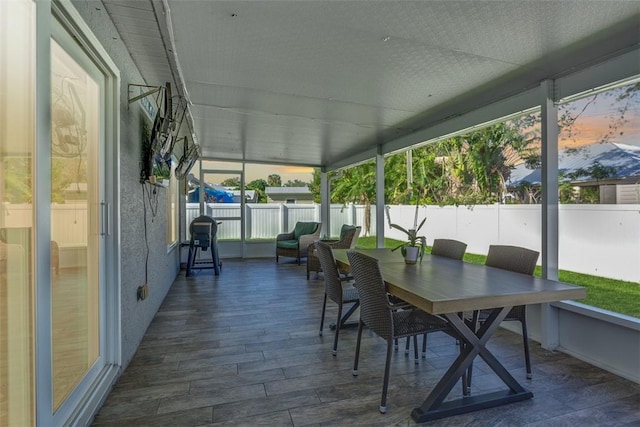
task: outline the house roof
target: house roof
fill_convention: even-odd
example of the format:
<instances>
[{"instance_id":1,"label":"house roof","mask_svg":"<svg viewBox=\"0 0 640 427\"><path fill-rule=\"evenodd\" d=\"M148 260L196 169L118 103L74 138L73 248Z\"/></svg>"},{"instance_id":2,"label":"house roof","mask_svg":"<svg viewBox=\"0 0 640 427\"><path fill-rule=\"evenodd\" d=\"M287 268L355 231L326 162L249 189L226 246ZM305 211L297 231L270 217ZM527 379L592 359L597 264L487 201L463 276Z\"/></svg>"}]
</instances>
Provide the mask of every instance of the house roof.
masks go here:
<instances>
[{"instance_id":1,"label":"house roof","mask_svg":"<svg viewBox=\"0 0 640 427\"><path fill-rule=\"evenodd\" d=\"M606 179L623 179L633 177L640 177L640 147L623 144L606 142L602 142L580 147L561 150L558 156L558 169L560 174L567 175L582 169L587 170L593 166L596 162L605 167L612 167L616 171ZM529 169L522 162L513 169L507 182L507 186L514 187L526 182L536 185L541 184L541 169ZM583 175L577 182L586 182L596 180L593 176Z\"/></svg>"},{"instance_id":2,"label":"house roof","mask_svg":"<svg viewBox=\"0 0 640 427\"><path fill-rule=\"evenodd\" d=\"M255 193L256 194L255 190L249 190L245 189L245 197L251 199L252 201L255 197ZM227 191L231 193L235 197L240 197L241 195L241 190L227 188Z\"/></svg>"},{"instance_id":3,"label":"house roof","mask_svg":"<svg viewBox=\"0 0 640 427\"><path fill-rule=\"evenodd\" d=\"M312 194L308 187L265 187L265 191L267 195L296 195L300 196L307 195L312 195Z\"/></svg>"}]
</instances>

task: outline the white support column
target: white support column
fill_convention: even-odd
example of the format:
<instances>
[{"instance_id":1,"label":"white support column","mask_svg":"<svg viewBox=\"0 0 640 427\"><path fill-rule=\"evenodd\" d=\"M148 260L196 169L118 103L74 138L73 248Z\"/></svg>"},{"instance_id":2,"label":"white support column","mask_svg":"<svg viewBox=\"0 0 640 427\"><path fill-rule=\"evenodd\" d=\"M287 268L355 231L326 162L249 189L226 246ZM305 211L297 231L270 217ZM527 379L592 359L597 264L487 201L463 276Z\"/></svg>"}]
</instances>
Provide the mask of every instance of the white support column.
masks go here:
<instances>
[{"instance_id":1,"label":"white support column","mask_svg":"<svg viewBox=\"0 0 640 427\"><path fill-rule=\"evenodd\" d=\"M321 197L321 213L320 217L322 226L321 236L330 236L330 196L329 181L327 172L323 168L321 171L320 193Z\"/></svg>"},{"instance_id":2,"label":"white support column","mask_svg":"<svg viewBox=\"0 0 640 427\"><path fill-rule=\"evenodd\" d=\"M283 202L279 204L280 216L280 229L277 233L284 233L289 232L288 227L288 214L286 206Z\"/></svg>"},{"instance_id":3,"label":"white support column","mask_svg":"<svg viewBox=\"0 0 640 427\"><path fill-rule=\"evenodd\" d=\"M541 83L541 92L543 99L541 103L542 169L542 267L543 277L552 280L557 280L558 276L558 206L559 202L558 191L558 135L559 131L558 124L558 110L554 94L554 81L547 80Z\"/></svg>"},{"instance_id":4,"label":"white support column","mask_svg":"<svg viewBox=\"0 0 640 427\"><path fill-rule=\"evenodd\" d=\"M242 171L240 177L240 190L241 188L240 197L240 207L241 239L241 258L245 259L247 255L247 251L246 244L247 238L246 227L248 219L247 218L247 208L245 194L245 188L246 184L245 179L245 162L242 162Z\"/></svg>"},{"instance_id":5,"label":"white support column","mask_svg":"<svg viewBox=\"0 0 640 427\"><path fill-rule=\"evenodd\" d=\"M558 192L558 111L555 92L555 81L547 80L541 83L540 90L542 98L541 102L542 170L542 276L547 279L558 280L558 207L559 203ZM557 348L559 344L558 331L558 310L549 304L541 304L541 346L549 351Z\"/></svg>"},{"instance_id":6,"label":"white support column","mask_svg":"<svg viewBox=\"0 0 640 427\"><path fill-rule=\"evenodd\" d=\"M204 188L205 187L204 182L203 162L200 158L200 160L198 160L199 172L199 213L198 215L201 215L206 214L204 204L205 197L204 196L205 193Z\"/></svg>"},{"instance_id":7,"label":"white support column","mask_svg":"<svg viewBox=\"0 0 640 427\"><path fill-rule=\"evenodd\" d=\"M376 247L380 248L384 248L384 210L385 206L384 189L384 156L382 155L381 146L378 146L378 151L376 157L376 231L377 241Z\"/></svg>"}]
</instances>

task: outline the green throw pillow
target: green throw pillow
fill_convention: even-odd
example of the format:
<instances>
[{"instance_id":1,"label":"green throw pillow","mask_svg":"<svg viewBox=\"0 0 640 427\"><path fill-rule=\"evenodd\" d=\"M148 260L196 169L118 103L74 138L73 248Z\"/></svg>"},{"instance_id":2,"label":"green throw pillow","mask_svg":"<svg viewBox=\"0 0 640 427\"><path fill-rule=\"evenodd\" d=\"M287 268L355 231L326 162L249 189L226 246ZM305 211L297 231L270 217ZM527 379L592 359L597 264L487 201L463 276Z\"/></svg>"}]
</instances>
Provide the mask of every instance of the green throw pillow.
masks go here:
<instances>
[{"instance_id":1,"label":"green throw pillow","mask_svg":"<svg viewBox=\"0 0 640 427\"><path fill-rule=\"evenodd\" d=\"M345 237L349 231L353 230L357 227L356 226L344 224L341 228L340 236L339 240L342 241Z\"/></svg>"}]
</instances>

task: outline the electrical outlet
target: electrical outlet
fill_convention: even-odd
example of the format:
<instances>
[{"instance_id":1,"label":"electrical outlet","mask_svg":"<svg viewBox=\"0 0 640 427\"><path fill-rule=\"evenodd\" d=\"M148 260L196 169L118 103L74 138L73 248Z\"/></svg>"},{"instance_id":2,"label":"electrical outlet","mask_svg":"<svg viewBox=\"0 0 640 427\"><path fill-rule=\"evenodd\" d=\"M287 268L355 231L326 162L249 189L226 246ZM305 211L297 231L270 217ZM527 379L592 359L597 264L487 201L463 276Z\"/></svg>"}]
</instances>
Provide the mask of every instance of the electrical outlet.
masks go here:
<instances>
[{"instance_id":1,"label":"electrical outlet","mask_svg":"<svg viewBox=\"0 0 640 427\"><path fill-rule=\"evenodd\" d=\"M137 290L137 299L138 301L146 299L148 295L149 291L149 285L145 283L144 285L138 287Z\"/></svg>"}]
</instances>

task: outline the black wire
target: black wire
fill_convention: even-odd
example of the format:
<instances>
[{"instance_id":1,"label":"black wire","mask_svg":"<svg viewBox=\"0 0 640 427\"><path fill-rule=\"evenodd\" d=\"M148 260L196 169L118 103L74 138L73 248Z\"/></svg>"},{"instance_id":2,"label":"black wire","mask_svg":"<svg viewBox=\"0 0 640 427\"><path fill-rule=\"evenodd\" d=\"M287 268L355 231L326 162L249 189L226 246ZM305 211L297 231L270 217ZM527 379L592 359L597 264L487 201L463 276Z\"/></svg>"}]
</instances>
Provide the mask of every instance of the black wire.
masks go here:
<instances>
[{"instance_id":1,"label":"black wire","mask_svg":"<svg viewBox=\"0 0 640 427\"><path fill-rule=\"evenodd\" d=\"M158 196L157 191L155 186L153 186L153 191L148 190L146 187L143 188L144 196L148 199L149 203L149 209L151 210L152 218L155 218L157 214L158 202ZM152 186L152 184L148 185Z\"/></svg>"},{"instance_id":2,"label":"black wire","mask_svg":"<svg viewBox=\"0 0 640 427\"><path fill-rule=\"evenodd\" d=\"M142 199L143 203L144 230L145 243L146 247L145 268L145 284L148 283L148 265L150 248L149 248L147 228L147 220L146 195L146 185L143 181L142 185L143 195Z\"/></svg>"}]
</instances>

